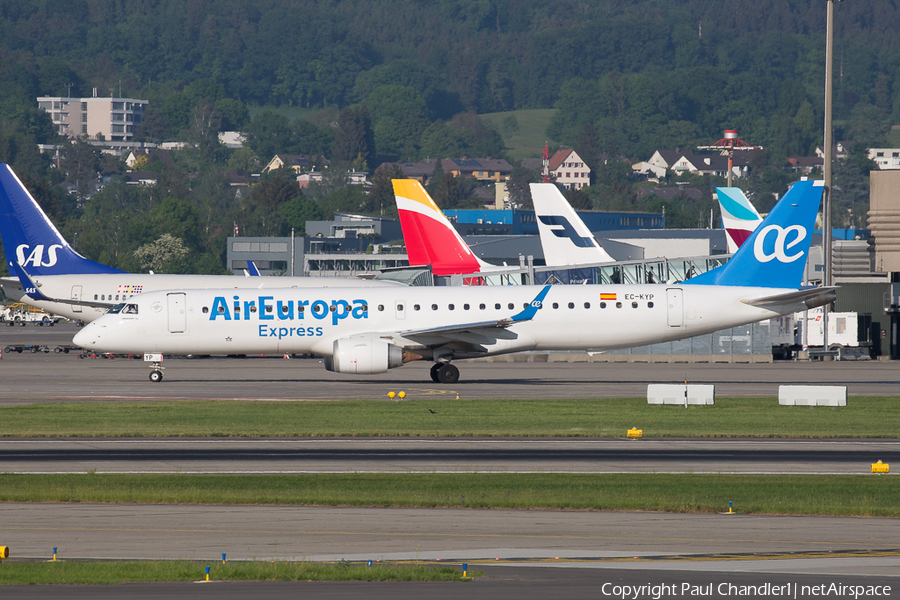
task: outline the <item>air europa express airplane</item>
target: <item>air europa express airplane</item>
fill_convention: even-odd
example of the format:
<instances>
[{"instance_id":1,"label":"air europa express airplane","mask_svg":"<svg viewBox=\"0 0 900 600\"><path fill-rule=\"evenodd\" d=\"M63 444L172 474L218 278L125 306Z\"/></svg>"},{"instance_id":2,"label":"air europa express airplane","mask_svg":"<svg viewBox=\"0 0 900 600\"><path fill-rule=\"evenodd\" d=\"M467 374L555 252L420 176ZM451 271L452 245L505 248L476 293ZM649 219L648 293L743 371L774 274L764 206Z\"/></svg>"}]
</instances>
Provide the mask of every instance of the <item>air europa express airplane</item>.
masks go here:
<instances>
[{"instance_id":1,"label":"air europa express airplane","mask_svg":"<svg viewBox=\"0 0 900 600\"><path fill-rule=\"evenodd\" d=\"M136 295L155 290L186 288L224 288L263 289L275 287L319 288L333 286L398 287L396 283L336 278L282 277L242 277L230 275L189 275L131 274L90 260L77 253L62 236L9 166L0 162L0 233L11 277L0 279L0 285L8 297L72 319L88 322L98 317L117 304Z\"/></svg>"},{"instance_id":2,"label":"air europa express airplane","mask_svg":"<svg viewBox=\"0 0 900 600\"><path fill-rule=\"evenodd\" d=\"M805 181L794 185L763 223L727 264L680 284L557 286L507 286L436 288L361 289L181 290L143 294L118 306L80 331L73 343L93 351L156 354L311 353L326 356L326 368L341 373L376 374L420 358L432 362L431 375L435 382L455 383L460 372L450 361L528 350L574 350L601 351L683 338L810 308L833 301L833 288L800 288L800 284L822 191L820 182ZM150 380L160 381L163 373L154 368Z\"/></svg>"}]
</instances>

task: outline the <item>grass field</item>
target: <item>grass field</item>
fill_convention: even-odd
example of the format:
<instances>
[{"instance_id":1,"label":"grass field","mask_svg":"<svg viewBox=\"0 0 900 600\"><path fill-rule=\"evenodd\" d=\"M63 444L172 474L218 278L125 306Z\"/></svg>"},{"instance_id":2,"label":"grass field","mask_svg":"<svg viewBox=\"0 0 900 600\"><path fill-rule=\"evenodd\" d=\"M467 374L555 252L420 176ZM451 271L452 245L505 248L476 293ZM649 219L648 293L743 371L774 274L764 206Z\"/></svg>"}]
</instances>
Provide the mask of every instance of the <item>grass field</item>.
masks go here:
<instances>
[{"instance_id":1,"label":"grass field","mask_svg":"<svg viewBox=\"0 0 900 600\"><path fill-rule=\"evenodd\" d=\"M691 513L714 513L726 510L730 501L739 513L900 517L900 478L887 476L780 476L673 474L406 474L203 475L111 474L32 475L0 474L0 502L83 502L176 504L369 506L386 507L615 510L631 510Z\"/></svg>"},{"instance_id":2,"label":"grass field","mask_svg":"<svg viewBox=\"0 0 900 600\"><path fill-rule=\"evenodd\" d=\"M627 429L634 426L643 429L645 437L897 437L900 430L900 400L895 397L852 397L843 408L780 407L774 398L717 399L715 406L649 406L644 399L554 400L422 400L395 402L348 401L328 402L157 401L36 404L0 407L0 437L130 437L367 436L624 437Z\"/></svg>"},{"instance_id":3,"label":"grass field","mask_svg":"<svg viewBox=\"0 0 900 600\"><path fill-rule=\"evenodd\" d=\"M547 127L557 109L530 109L507 112L482 114L480 117L491 124L502 136L511 160L517 163L526 158L540 158L545 143L549 143L552 148L557 142L548 138L546 132Z\"/></svg>"},{"instance_id":4,"label":"grass field","mask_svg":"<svg viewBox=\"0 0 900 600\"><path fill-rule=\"evenodd\" d=\"M63 561L38 563L6 561L0 569L0 585L69 584L117 584L129 582L200 581L206 579L206 566L210 566L210 581L339 581L355 580L364 581L469 581L474 576L483 576L482 572L469 571L465 580L459 567L440 567L412 564L378 563L371 566L348 563L329 564L302 562L267 561L198 563L182 561L143 561L77 562Z\"/></svg>"}]
</instances>

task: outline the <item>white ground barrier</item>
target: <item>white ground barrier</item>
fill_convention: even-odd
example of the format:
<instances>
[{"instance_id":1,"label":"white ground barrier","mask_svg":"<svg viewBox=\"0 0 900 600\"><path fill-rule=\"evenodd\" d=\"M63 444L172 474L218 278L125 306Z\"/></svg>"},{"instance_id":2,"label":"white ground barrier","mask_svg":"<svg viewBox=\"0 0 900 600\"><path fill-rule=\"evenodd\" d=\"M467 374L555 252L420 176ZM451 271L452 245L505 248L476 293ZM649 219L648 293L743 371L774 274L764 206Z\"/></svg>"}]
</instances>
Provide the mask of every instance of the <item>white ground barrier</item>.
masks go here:
<instances>
[{"instance_id":1,"label":"white ground barrier","mask_svg":"<svg viewBox=\"0 0 900 600\"><path fill-rule=\"evenodd\" d=\"M815 386L793 385L781 385L779 389L779 405L792 406L847 406L847 386Z\"/></svg>"},{"instance_id":2,"label":"white ground barrier","mask_svg":"<svg viewBox=\"0 0 900 600\"><path fill-rule=\"evenodd\" d=\"M713 405L715 396L715 386L700 384L649 384L647 390L647 398L648 404L685 405L685 393L687 393L687 405Z\"/></svg>"}]
</instances>

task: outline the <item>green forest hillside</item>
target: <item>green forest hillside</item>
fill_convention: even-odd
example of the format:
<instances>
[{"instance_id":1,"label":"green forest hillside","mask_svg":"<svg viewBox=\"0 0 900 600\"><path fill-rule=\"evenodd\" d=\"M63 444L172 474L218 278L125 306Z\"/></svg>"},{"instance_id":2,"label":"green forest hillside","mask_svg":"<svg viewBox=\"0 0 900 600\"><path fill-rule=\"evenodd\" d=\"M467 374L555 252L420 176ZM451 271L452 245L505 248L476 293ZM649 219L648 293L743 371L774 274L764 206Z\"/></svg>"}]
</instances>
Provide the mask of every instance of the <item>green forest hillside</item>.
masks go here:
<instances>
[{"instance_id":1,"label":"green forest hillside","mask_svg":"<svg viewBox=\"0 0 900 600\"><path fill-rule=\"evenodd\" d=\"M178 269L216 270L223 264L224 236L237 225L246 235L280 233L337 209L363 211L390 205L390 169L373 172L382 162L468 155L519 159L540 154L544 143L576 147L596 169L595 186L570 198L578 207L659 210L665 204L638 202L628 163L598 165L601 152L639 162L659 148L689 148L718 140L726 127L738 129L742 138L767 148L754 165L748 191L763 195L762 210L790 180L782 167L787 156L812 154L822 140L825 0L367 0L216 0L22 0L0 3L0 160L11 164L86 254L124 268L137 268L133 250L168 233L184 239L195 259ZM835 99L836 139L853 142L854 155L836 176L844 182L835 198L848 225L860 224L867 192L865 146L888 144L891 123L900 122L900 0L854 0L835 4ZM151 105L137 131L139 141L184 141L187 149L174 153L175 169L152 162L146 167L161 174L157 189L138 191L115 181L83 208L56 185L66 180L80 191L101 171L114 172L124 166L82 144L65 147L57 170L35 145L60 142L47 115L36 108L36 96L90 96L95 93L147 99ZM377 183L369 194L332 177L300 197L287 179L277 177L237 200L223 175L228 170L258 171L275 153L310 154L316 163L371 171ZM704 190L704 203L667 208L668 223L690 225L708 220L711 180L693 182ZM443 206L463 205L473 197L471 184L447 180L434 191ZM243 131L248 143L240 150L224 149L215 134L229 130ZM516 172L517 186L527 183L529 173Z\"/></svg>"}]
</instances>

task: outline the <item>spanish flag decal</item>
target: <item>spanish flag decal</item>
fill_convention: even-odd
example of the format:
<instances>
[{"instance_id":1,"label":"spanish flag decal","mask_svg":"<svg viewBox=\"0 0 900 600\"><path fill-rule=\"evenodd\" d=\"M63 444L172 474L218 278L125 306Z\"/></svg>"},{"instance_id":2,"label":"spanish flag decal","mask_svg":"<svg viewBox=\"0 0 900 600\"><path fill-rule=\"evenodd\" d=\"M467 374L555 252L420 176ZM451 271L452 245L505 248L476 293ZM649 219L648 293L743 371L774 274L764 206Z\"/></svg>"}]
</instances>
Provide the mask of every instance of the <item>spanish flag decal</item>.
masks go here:
<instances>
[{"instance_id":1,"label":"spanish flag decal","mask_svg":"<svg viewBox=\"0 0 900 600\"><path fill-rule=\"evenodd\" d=\"M600 300L616 300L618 296L614 293L601 293L600 296Z\"/></svg>"}]
</instances>

